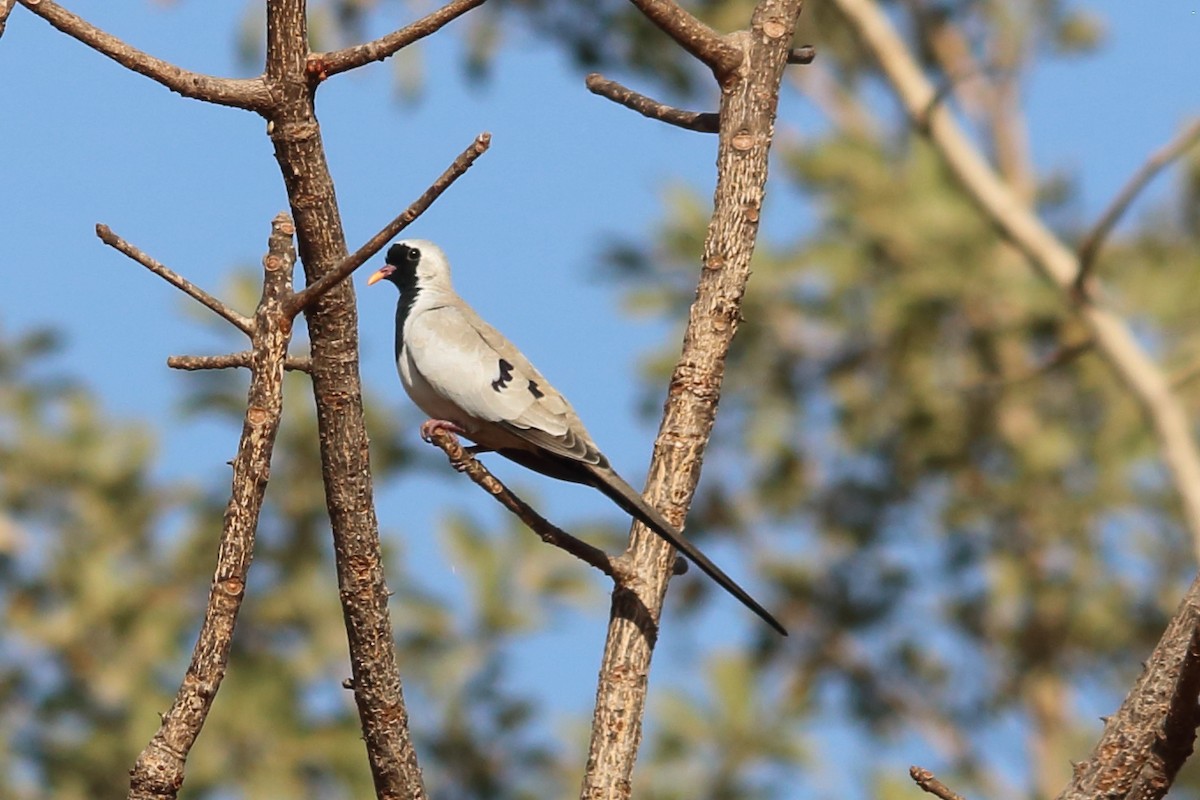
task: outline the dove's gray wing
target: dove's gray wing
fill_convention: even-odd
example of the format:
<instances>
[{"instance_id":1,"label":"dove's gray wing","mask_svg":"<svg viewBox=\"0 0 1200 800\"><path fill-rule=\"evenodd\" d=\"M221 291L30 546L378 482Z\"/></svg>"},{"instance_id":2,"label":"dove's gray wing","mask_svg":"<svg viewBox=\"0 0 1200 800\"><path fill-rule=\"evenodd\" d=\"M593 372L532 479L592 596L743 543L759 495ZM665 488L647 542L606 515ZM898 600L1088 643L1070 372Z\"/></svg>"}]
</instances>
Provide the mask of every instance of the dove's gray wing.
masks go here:
<instances>
[{"instance_id":1,"label":"dove's gray wing","mask_svg":"<svg viewBox=\"0 0 1200 800\"><path fill-rule=\"evenodd\" d=\"M429 309L410 322L405 338L407 354L424 381L470 419L464 427L482 437L476 441L488 447L496 444L493 439L514 439L553 455L590 464L607 464L569 403L541 374L516 347L463 303Z\"/></svg>"}]
</instances>

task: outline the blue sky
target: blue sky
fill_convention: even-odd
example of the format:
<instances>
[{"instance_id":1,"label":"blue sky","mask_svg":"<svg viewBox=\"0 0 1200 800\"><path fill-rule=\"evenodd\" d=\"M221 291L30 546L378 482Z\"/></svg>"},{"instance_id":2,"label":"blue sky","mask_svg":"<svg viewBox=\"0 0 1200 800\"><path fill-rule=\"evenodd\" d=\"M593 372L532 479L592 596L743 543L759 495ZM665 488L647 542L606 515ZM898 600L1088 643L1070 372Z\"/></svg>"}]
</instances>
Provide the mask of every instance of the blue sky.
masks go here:
<instances>
[{"instance_id":1,"label":"blue sky","mask_svg":"<svg viewBox=\"0 0 1200 800\"><path fill-rule=\"evenodd\" d=\"M422 49L427 87L419 103L396 102L390 67L380 64L329 81L318 94L318 111L351 249L406 206L480 130L493 132L493 148L406 234L439 241L455 265L458 290L523 349L573 402L618 469L636 486L642 479L654 428L635 416L636 358L657 345L670 327L624 315L617 290L602 281L599 254L610 238L651 232L666 188L677 181L711 192L716 139L651 122L586 92L583 73L555 50L517 32L518 47L503 48L487 84L472 87L463 80L458 39L443 32ZM42 324L65 332L68 346L56 363L91 386L111 412L168 430L161 444L160 473L174 477L208 477L233 454L237 431L180 419L179 405L191 377L165 368L170 354L215 352L220 345L185 313L183 296L95 239L93 227L99 221L209 290L219 290L233 267L259 263L272 216L287 205L261 118L184 99L88 50L18 8L0 42L0 230L0 324L6 336ZM1027 110L1038 165L1078 175L1086 213L1093 216L1141 161L1200 109L1195 92L1195 54L1200 46L1200 3L1152 0L1142 4L1099 2L1084 5L1107 19L1108 45L1099 57L1052 63L1034 76ZM68 7L128 41L191 70L239 75L233 40L245 6L242 2L158 4L72 0ZM589 709L607 603L588 615L563 615L521 658L521 673L530 686L551 685L569 671L572 687L552 700L557 708L581 712ZM423 532L464 497L444 482L413 477L385 490L378 509L386 528L405 532L408 552L453 585L454 568ZM366 290L359 276L364 377L373 390L412 417L391 363L393 291ZM525 478L553 519L620 513L585 490ZM769 193L764 235L786 239L810 223L793 197ZM696 650L668 633L655 681L672 682ZM732 602L714 612L737 625L703 636L704 643L729 647L753 620ZM812 110L793 93L780 107L780 133L811 123ZM750 589L755 581L732 547L712 547L713 555ZM473 490L468 509L480 519L501 519Z\"/></svg>"}]
</instances>

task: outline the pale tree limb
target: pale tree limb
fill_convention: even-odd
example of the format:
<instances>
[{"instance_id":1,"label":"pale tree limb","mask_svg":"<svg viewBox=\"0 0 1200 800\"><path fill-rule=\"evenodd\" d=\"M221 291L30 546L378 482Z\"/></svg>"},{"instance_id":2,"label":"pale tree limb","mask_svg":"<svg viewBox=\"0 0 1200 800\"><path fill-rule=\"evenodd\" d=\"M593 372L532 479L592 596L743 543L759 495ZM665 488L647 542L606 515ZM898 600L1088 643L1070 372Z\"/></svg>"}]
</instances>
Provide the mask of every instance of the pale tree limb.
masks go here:
<instances>
[{"instance_id":1,"label":"pale tree limb","mask_svg":"<svg viewBox=\"0 0 1200 800\"><path fill-rule=\"evenodd\" d=\"M1200 118L1189 124L1167 144L1148 158L1117 194L1079 245L1078 254L1080 265L1076 281L1076 289L1084 289L1095 263L1098 253L1108 236L1136 198L1159 173L1200 141Z\"/></svg>"},{"instance_id":2,"label":"pale tree limb","mask_svg":"<svg viewBox=\"0 0 1200 800\"><path fill-rule=\"evenodd\" d=\"M289 311L294 315L310 305L364 264L392 239L418 217L456 180L464 174L470 167L490 146L491 136L485 132L478 135L475 139L425 192L398 216L388 223L357 250L343 260L334 268L294 296L289 303Z\"/></svg>"},{"instance_id":3,"label":"pale tree limb","mask_svg":"<svg viewBox=\"0 0 1200 800\"><path fill-rule=\"evenodd\" d=\"M1065 303L1072 307L1089 328L1097 349L1149 419L1182 505L1194 552L1200 557L1200 457L1189 419L1161 368L1148 356L1123 317L1074 289L1080 266L1077 256L1043 224L1024 201L1001 180L944 107L931 104L935 90L880 7L871 0L833 0L878 63L913 123L924 131L962 187L1003 234L1043 276L1059 289Z\"/></svg>"},{"instance_id":4,"label":"pale tree limb","mask_svg":"<svg viewBox=\"0 0 1200 800\"><path fill-rule=\"evenodd\" d=\"M710 112L692 112L665 105L596 73L590 73L585 80L585 86L593 93L606 98L648 117L685 129L705 133L717 133L719 124L718 114Z\"/></svg>"},{"instance_id":5,"label":"pale tree limb","mask_svg":"<svg viewBox=\"0 0 1200 800\"><path fill-rule=\"evenodd\" d=\"M762 207L780 87L801 7L801 0L760 0L753 12L749 29L722 38L724 43L738 50L737 63L751 63L755 68L716 75L722 84L714 209L706 236L696 297L690 311L679 360L673 373L646 483L646 499L676 525L681 525L694 494L720 395L727 354L740 321L740 307L749 275ZM614 589L609 626L601 664L586 770L580 796L585 800L616 800L630 797L633 769L641 739L649 669L674 555L672 547L639 523L633 524L628 556L636 580Z\"/></svg>"},{"instance_id":6,"label":"pale tree limb","mask_svg":"<svg viewBox=\"0 0 1200 800\"><path fill-rule=\"evenodd\" d=\"M133 71L141 74L186 97L248 110L261 111L266 108L271 99L263 78L241 79L220 78L186 70L141 51L96 27L50 0L18 0L30 11L45 20L60 31Z\"/></svg>"},{"instance_id":7,"label":"pale tree limb","mask_svg":"<svg viewBox=\"0 0 1200 800\"><path fill-rule=\"evenodd\" d=\"M282 413L284 363L293 327L282 305L290 293L295 254L292 238L294 228L288 215L282 214L273 220L261 298L249 332L254 346L249 356L251 377L242 432L233 467L231 495L223 518L224 522L208 604L188 669L170 709L162 717L160 727L138 758L130 774L130 800L174 798L183 783L186 758L202 728L227 669L235 624L245 591L257 526L269 473L271 456Z\"/></svg>"},{"instance_id":8,"label":"pale tree limb","mask_svg":"<svg viewBox=\"0 0 1200 800\"><path fill-rule=\"evenodd\" d=\"M710 68L722 82L742 64L744 51L684 9L672 0L630 0L643 14L687 52Z\"/></svg>"},{"instance_id":9,"label":"pale tree limb","mask_svg":"<svg viewBox=\"0 0 1200 800\"><path fill-rule=\"evenodd\" d=\"M117 235L106 224L96 224L96 234L105 244L119 251L157 275L224 319L249 336L253 335L253 320L237 312L221 301L146 254Z\"/></svg>"},{"instance_id":10,"label":"pale tree limb","mask_svg":"<svg viewBox=\"0 0 1200 800\"><path fill-rule=\"evenodd\" d=\"M486 0L454 0L448 4L405 27L372 41L335 51L311 54L308 58L307 72L319 80L375 62L385 60L403 48L438 31L447 24L482 4Z\"/></svg>"}]
</instances>

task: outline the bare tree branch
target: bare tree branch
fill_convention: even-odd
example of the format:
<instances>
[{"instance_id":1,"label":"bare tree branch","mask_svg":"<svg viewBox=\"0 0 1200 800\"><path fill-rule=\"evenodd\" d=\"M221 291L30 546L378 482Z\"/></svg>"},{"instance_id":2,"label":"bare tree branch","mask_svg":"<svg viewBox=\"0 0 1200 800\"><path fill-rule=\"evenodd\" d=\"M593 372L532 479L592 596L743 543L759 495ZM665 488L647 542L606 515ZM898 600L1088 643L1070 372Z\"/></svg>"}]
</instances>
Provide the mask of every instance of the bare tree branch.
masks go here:
<instances>
[{"instance_id":1,"label":"bare tree branch","mask_svg":"<svg viewBox=\"0 0 1200 800\"><path fill-rule=\"evenodd\" d=\"M170 709L163 715L160 727L138 758L130 774L130 800L175 798L184 779L185 760L206 719L227 668L235 624L245 590L263 498L268 479L271 456L281 416L283 401L283 366L293 327L283 311L283 301L291 292L291 278L295 260L292 220L284 213L274 218L268 247L273 258L264 272L263 292L252 325L251 379L242 433L233 467L231 496L224 515L224 523L208 605L187 672Z\"/></svg>"},{"instance_id":2,"label":"bare tree branch","mask_svg":"<svg viewBox=\"0 0 1200 800\"><path fill-rule=\"evenodd\" d=\"M287 306L290 313L294 316L360 267L401 231L427 210L438 197L456 180L463 175L490 146L491 136L485 132L478 135L472 144L468 146L430 187L402 213L386 225L354 253L347 257L333 269L290 299Z\"/></svg>"},{"instance_id":3,"label":"bare tree branch","mask_svg":"<svg viewBox=\"0 0 1200 800\"><path fill-rule=\"evenodd\" d=\"M1200 693L1200 580L1199 576L1192 584L1136 682L1117 712L1106 720L1104 731L1088 759L1076 765L1072 780L1057 800L1083 800L1102 796L1130 800L1156 800L1165 795L1179 769L1192 751L1200 715L1197 698Z\"/></svg>"},{"instance_id":4,"label":"bare tree branch","mask_svg":"<svg viewBox=\"0 0 1200 800\"><path fill-rule=\"evenodd\" d=\"M1195 552L1200 556L1200 455L1188 417L1160 367L1149 356L1120 315L1074 290L1080 262L1074 253L1045 226L1023 199L1001 180L946 109L938 105L925 117L936 92L878 4L870 0L834 0L835 4L877 60L913 123L927 135L963 188L1001 232L1060 293L1065 303L1074 309L1090 329L1096 347L1143 410L1151 424L1181 501Z\"/></svg>"},{"instance_id":5,"label":"bare tree branch","mask_svg":"<svg viewBox=\"0 0 1200 800\"><path fill-rule=\"evenodd\" d=\"M724 80L740 66L744 57L743 51L672 0L630 0L647 18L674 40L687 52L710 67L719 80Z\"/></svg>"},{"instance_id":6,"label":"bare tree branch","mask_svg":"<svg viewBox=\"0 0 1200 800\"><path fill-rule=\"evenodd\" d=\"M409 725L397 658L374 494L359 368L357 308L353 283L343 280L305 309L312 354L312 377L326 505L330 519L339 591L347 633L354 696L376 794L380 797L420 800L427 796ZM308 284L316 283L347 257L345 235L315 110L311 74L305 69L309 51L305 0L267 0L266 78L278 103L269 110L269 133L296 225L298 249Z\"/></svg>"},{"instance_id":7,"label":"bare tree branch","mask_svg":"<svg viewBox=\"0 0 1200 800\"><path fill-rule=\"evenodd\" d=\"M27 9L48 22L57 29L133 71L141 74L186 97L248 110L261 111L266 108L270 100L267 87L262 78L244 79L220 78L186 70L136 49L123 41L99 29L50 0L19 0Z\"/></svg>"},{"instance_id":8,"label":"bare tree branch","mask_svg":"<svg viewBox=\"0 0 1200 800\"><path fill-rule=\"evenodd\" d=\"M187 355L169 356L166 363L169 368L190 371L217 370L235 368L249 368L252 351L240 351L240 352L222 355L197 356Z\"/></svg>"},{"instance_id":9,"label":"bare tree branch","mask_svg":"<svg viewBox=\"0 0 1200 800\"><path fill-rule=\"evenodd\" d=\"M165 280L220 316L249 336L253 336L253 320L233 310L224 303L116 235L106 224L96 224L96 234L104 243L117 250L161 277Z\"/></svg>"},{"instance_id":10,"label":"bare tree branch","mask_svg":"<svg viewBox=\"0 0 1200 800\"><path fill-rule=\"evenodd\" d=\"M560 548L618 581L627 576L620 559L611 558L603 551L573 536L549 522L519 497L514 494L463 446L454 434L440 428L432 434L430 442L444 451L453 467L458 471L464 473L523 522L547 544Z\"/></svg>"},{"instance_id":11,"label":"bare tree branch","mask_svg":"<svg viewBox=\"0 0 1200 800\"><path fill-rule=\"evenodd\" d=\"M169 368L190 371L213 370L235 368L251 368L252 351L242 351L236 353L212 356L195 356L185 355L168 357L167 364ZM311 361L308 357L287 356L284 363L284 369L290 371L311 372Z\"/></svg>"},{"instance_id":12,"label":"bare tree branch","mask_svg":"<svg viewBox=\"0 0 1200 800\"><path fill-rule=\"evenodd\" d=\"M448 4L405 27L371 42L331 52L310 54L308 61L308 72L319 80L378 61L384 60L405 47L437 31L450 22L482 4L486 0L454 0Z\"/></svg>"},{"instance_id":13,"label":"bare tree branch","mask_svg":"<svg viewBox=\"0 0 1200 800\"><path fill-rule=\"evenodd\" d=\"M738 50L737 62L753 63L754 69L714 73L722 85L714 207L701 258L703 264L682 345L681 354L673 373L646 483L645 499L675 525L683 521L699 480L702 462L715 418L728 351L741 318L740 308L749 276L765 191L768 163L780 88L802 0L759 0L748 29L723 38L722 43ZM641 739L649 669L656 636L656 628L671 572L673 548L638 522L632 526L628 556L637 580L614 591L608 632L600 669L586 770L581 789L582 800L623 800L631 795L633 769ZM667 4L639 2L638 6L675 7Z\"/></svg>"},{"instance_id":14,"label":"bare tree branch","mask_svg":"<svg viewBox=\"0 0 1200 800\"><path fill-rule=\"evenodd\" d=\"M1075 283L1077 290L1083 290L1094 266L1097 255L1108 236L1135 199L1162 170L1185 153L1200 140L1200 118L1189 123L1172 141L1154 153L1125 184L1083 240L1078 248L1079 268Z\"/></svg>"},{"instance_id":15,"label":"bare tree branch","mask_svg":"<svg viewBox=\"0 0 1200 800\"><path fill-rule=\"evenodd\" d=\"M643 115L685 129L705 133L717 133L719 124L719 114L708 112L692 112L668 106L636 92L615 81L607 79L597 73L590 73L585 80L586 87L593 93L611 100Z\"/></svg>"},{"instance_id":16,"label":"bare tree branch","mask_svg":"<svg viewBox=\"0 0 1200 800\"><path fill-rule=\"evenodd\" d=\"M912 766L909 772L911 777L922 790L943 800L965 800L962 796L950 789L936 777L932 771L918 766Z\"/></svg>"}]
</instances>

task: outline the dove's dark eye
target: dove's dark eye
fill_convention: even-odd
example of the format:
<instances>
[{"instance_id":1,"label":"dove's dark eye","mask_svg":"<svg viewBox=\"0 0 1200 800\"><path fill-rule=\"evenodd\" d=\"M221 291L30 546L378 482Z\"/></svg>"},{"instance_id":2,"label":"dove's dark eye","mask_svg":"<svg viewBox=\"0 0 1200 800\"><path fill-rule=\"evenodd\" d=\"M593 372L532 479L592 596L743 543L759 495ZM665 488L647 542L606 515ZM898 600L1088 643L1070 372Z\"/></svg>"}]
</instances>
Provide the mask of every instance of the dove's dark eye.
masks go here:
<instances>
[{"instance_id":1,"label":"dove's dark eye","mask_svg":"<svg viewBox=\"0 0 1200 800\"><path fill-rule=\"evenodd\" d=\"M420 250L416 248L409 248L406 254L406 258L410 263L415 265L419 262L421 255Z\"/></svg>"}]
</instances>

